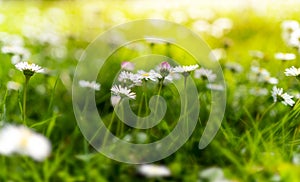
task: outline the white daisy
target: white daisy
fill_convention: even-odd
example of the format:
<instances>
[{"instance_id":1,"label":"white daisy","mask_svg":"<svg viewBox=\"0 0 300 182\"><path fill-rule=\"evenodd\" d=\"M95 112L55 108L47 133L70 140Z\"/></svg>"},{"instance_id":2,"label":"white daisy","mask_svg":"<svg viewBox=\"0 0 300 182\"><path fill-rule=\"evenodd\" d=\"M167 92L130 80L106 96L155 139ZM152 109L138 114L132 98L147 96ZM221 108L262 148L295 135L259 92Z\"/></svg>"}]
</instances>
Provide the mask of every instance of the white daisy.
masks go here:
<instances>
[{"instance_id":1,"label":"white daisy","mask_svg":"<svg viewBox=\"0 0 300 182\"><path fill-rule=\"evenodd\" d=\"M161 78L163 77L158 73L153 70L148 71L150 72L146 72L143 70L139 70L137 73L139 79L144 80L149 80L156 81Z\"/></svg>"},{"instance_id":2,"label":"white daisy","mask_svg":"<svg viewBox=\"0 0 300 182\"><path fill-rule=\"evenodd\" d=\"M298 77L300 74L300 68L296 68L293 66L290 68L285 69L285 75L288 76L293 76Z\"/></svg>"},{"instance_id":3,"label":"white daisy","mask_svg":"<svg viewBox=\"0 0 300 182\"><path fill-rule=\"evenodd\" d=\"M98 91L100 90L100 86L102 86L100 84L94 81L89 82L91 81L81 80L79 82L79 86L83 88L90 88L95 90Z\"/></svg>"},{"instance_id":4,"label":"white daisy","mask_svg":"<svg viewBox=\"0 0 300 182\"><path fill-rule=\"evenodd\" d=\"M121 67L123 70L132 71L134 70L135 66L135 64L131 62L125 61L121 63Z\"/></svg>"},{"instance_id":5,"label":"white daisy","mask_svg":"<svg viewBox=\"0 0 300 182\"><path fill-rule=\"evenodd\" d=\"M211 52L209 54L209 58L213 61L217 61L215 62L222 60L220 59L225 59L227 57L226 52L223 48L218 48L211 50Z\"/></svg>"},{"instance_id":6,"label":"white daisy","mask_svg":"<svg viewBox=\"0 0 300 182\"><path fill-rule=\"evenodd\" d=\"M121 98L126 97L131 98L129 99L134 99L136 98L136 94L133 92L130 91L132 90L126 87L122 87L121 85L113 85L113 87L111 89L112 93L116 96L120 96Z\"/></svg>"},{"instance_id":7,"label":"white daisy","mask_svg":"<svg viewBox=\"0 0 300 182\"><path fill-rule=\"evenodd\" d=\"M140 86L142 83L141 77L136 74L134 74L130 72L126 71L122 71L119 75L118 77L118 81L119 81L125 84L129 87L132 88L130 87L136 86Z\"/></svg>"},{"instance_id":8,"label":"white daisy","mask_svg":"<svg viewBox=\"0 0 300 182\"><path fill-rule=\"evenodd\" d=\"M211 90L219 91L223 91L224 89L223 85L219 84L206 84L206 87Z\"/></svg>"},{"instance_id":9,"label":"white daisy","mask_svg":"<svg viewBox=\"0 0 300 182\"><path fill-rule=\"evenodd\" d=\"M284 53L278 52L280 53L276 53L274 57L276 57L274 58L280 60L284 61L288 61L296 59L296 55L292 53Z\"/></svg>"},{"instance_id":10,"label":"white daisy","mask_svg":"<svg viewBox=\"0 0 300 182\"><path fill-rule=\"evenodd\" d=\"M251 88L249 91L250 94L256 96L263 96L268 95L269 92L268 89L264 88L260 88L258 87L256 88Z\"/></svg>"},{"instance_id":11,"label":"white daisy","mask_svg":"<svg viewBox=\"0 0 300 182\"><path fill-rule=\"evenodd\" d=\"M200 66L196 64L195 65L183 66L177 66L171 70L173 71L171 72L179 73L183 74L183 76L187 77L190 73L191 72L195 70Z\"/></svg>"},{"instance_id":12,"label":"white daisy","mask_svg":"<svg viewBox=\"0 0 300 182\"><path fill-rule=\"evenodd\" d=\"M18 91L21 87L21 84L17 82L10 81L6 83L8 84L6 85L8 90L14 90Z\"/></svg>"},{"instance_id":13,"label":"white daisy","mask_svg":"<svg viewBox=\"0 0 300 182\"><path fill-rule=\"evenodd\" d=\"M256 59L263 59L265 55L264 54L262 51L256 50L253 50L249 51L250 56L251 56Z\"/></svg>"},{"instance_id":14,"label":"white daisy","mask_svg":"<svg viewBox=\"0 0 300 182\"><path fill-rule=\"evenodd\" d=\"M39 161L43 161L44 159L50 155L51 149L51 145L48 139L40 134L36 133L28 128L21 126L8 125L3 127L0 131L0 153L4 155L10 155L15 153L29 156L35 160Z\"/></svg>"},{"instance_id":15,"label":"white daisy","mask_svg":"<svg viewBox=\"0 0 300 182\"><path fill-rule=\"evenodd\" d=\"M25 76L31 76L35 73L43 73L46 71L43 68L33 63L24 62L20 62L15 65L15 66L18 70L22 71Z\"/></svg>"},{"instance_id":16,"label":"white daisy","mask_svg":"<svg viewBox=\"0 0 300 182\"><path fill-rule=\"evenodd\" d=\"M243 71L243 67L239 64L234 62L227 62L226 64L225 62L225 67L229 70L234 73L239 73Z\"/></svg>"},{"instance_id":17,"label":"white daisy","mask_svg":"<svg viewBox=\"0 0 300 182\"><path fill-rule=\"evenodd\" d=\"M293 106L295 103L295 101L291 99L294 97L286 93L283 93L283 89L282 88L278 88L275 86L274 86L271 93L272 93L272 98L273 96L274 103L278 101L281 101L284 105L288 105Z\"/></svg>"},{"instance_id":18,"label":"white daisy","mask_svg":"<svg viewBox=\"0 0 300 182\"><path fill-rule=\"evenodd\" d=\"M170 169L165 166L152 164L143 164L145 165L140 165L138 168L138 172L143 175L149 178L158 177L167 177L171 175L171 173Z\"/></svg>"},{"instance_id":19,"label":"white daisy","mask_svg":"<svg viewBox=\"0 0 300 182\"><path fill-rule=\"evenodd\" d=\"M203 68L202 68L195 70L194 75L194 77L200 79L200 78L205 79L209 80L207 81L213 82L216 78L217 77L216 74L214 74L212 70Z\"/></svg>"}]
</instances>

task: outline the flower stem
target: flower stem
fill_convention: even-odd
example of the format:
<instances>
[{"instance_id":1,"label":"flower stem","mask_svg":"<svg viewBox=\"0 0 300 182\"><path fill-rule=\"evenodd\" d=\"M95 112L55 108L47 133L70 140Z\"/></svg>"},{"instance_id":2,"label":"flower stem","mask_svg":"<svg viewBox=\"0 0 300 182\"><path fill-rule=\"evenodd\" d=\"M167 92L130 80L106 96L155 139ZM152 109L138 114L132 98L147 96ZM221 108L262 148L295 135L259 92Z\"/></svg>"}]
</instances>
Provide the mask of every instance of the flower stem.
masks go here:
<instances>
[{"instance_id":1,"label":"flower stem","mask_svg":"<svg viewBox=\"0 0 300 182\"><path fill-rule=\"evenodd\" d=\"M26 75L25 76L24 88L23 93L23 109L22 107L23 115L23 123L26 127L27 126L26 119L26 107L27 91L28 83L30 79L30 76Z\"/></svg>"}]
</instances>

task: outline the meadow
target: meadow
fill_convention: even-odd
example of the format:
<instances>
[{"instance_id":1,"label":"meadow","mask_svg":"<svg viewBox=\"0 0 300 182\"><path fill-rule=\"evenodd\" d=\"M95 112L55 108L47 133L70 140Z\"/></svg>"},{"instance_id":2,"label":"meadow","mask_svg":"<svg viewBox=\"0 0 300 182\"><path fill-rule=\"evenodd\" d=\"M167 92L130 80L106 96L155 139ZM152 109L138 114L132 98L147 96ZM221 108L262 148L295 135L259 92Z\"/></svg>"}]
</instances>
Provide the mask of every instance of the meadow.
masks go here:
<instances>
[{"instance_id":1,"label":"meadow","mask_svg":"<svg viewBox=\"0 0 300 182\"><path fill-rule=\"evenodd\" d=\"M213 1L209 3L190 2L126 1L111 2L107 1L40 1L27 3L16 1L0 1L0 146L0 181L100 181L185 181L210 182L279 181L296 182L300 180L300 100L300 64L300 20L297 10L298 2L261 2L235 3L231 1L220 3ZM172 44L172 36L170 42L161 42L147 39L132 43L122 47L109 56L95 80L74 79L79 64L89 57L86 53L89 45L100 35L115 26L135 20L152 18L161 19L176 23L191 30L206 43L210 51L209 58L204 61L220 65L222 72L217 73L212 69L199 64L186 50ZM195 127L191 133L182 132L182 137L190 136L177 151L160 160L145 164L135 164L120 162L97 151L107 145L111 147L107 150L119 151L124 159L130 158L137 163L144 160L149 154L145 151L130 155L130 148L124 148L114 144L107 134L86 120L80 118L89 114L89 99L94 103L104 125L119 139L136 144L147 144L157 141L171 133L176 127L185 101L193 106L182 111L197 113ZM220 128L211 142L204 149L199 149L199 141L203 133L213 105L223 103L212 99L213 91L226 95L226 107ZM155 95L159 95L165 99L167 108L161 122L149 129L137 120L138 129L123 123L125 110L120 107L128 101L133 113L145 118L152 112L161 114L162 106L150 98ZM197 94L197 100L179 100L182 94L186 97L191 96L193 92L188 90L191 82L195 83ZM95 129L96 133L86 136L83 127ZM183 128L191 131L192 124L188 117ZM225 86L216 82L221 73L224 78ZM112 47L123 37L116 37L110 42ZM156 55L149 60L142 56L150 53ZM82 105L74 106L74 99L80 99ZM88 73L94 65L88 65L84 72ZM167 148L177 144L171 143L160 147ZM92 141L97 135L101 140ZM138 29L132 33L137 34Z\"/></svg>"}]
</instances>

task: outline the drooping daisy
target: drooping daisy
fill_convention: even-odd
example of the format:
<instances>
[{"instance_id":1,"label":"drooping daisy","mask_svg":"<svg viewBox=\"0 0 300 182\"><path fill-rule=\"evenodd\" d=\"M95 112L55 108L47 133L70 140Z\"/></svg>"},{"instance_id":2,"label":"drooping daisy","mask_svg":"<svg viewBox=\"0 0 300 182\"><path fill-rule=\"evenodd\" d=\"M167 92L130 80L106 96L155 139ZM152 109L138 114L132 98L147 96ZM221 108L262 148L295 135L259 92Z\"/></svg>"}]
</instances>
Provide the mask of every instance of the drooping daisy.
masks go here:
<instances>
[{"instance_id":1,"label":"drooping daisy","mask_svg":"<svg viewBox=\"0 0 300 182\"><path fill-rule=\"evenodd\" d=\"M125 61L121 63L121 68L124 69L122 70L133 71L135 67L135 64L131 62L127 61Z\"/></svg>"},{"instance_id":2,"label":"drooping daisy","mask_svg":"<svg viewBox=\"0 0 300 182\"><path fill-rule=\"evenodd\" d=\"M284 105L288 105L292 106L296 103L295 102L292 98L294 97L286 93L283 93L283 88L278 88L275 86L274 86L271 93L274 101L274 103L278 101L282 102Z\"/></svg>"},{"instance_id":3,"label":"drooping daisy","mask_svg":"<svg viewBox=\"0 0 300 182\"><path fill-rule=\"evenodd\" d=\"M100 89L101 84L100 86L100 84L94 81L92 81L80 80L79 82L79 86L83 88L90 88L94 90L99 91Z\"/></svg>"},{"instance_id":4,"label":"drooping daisy","mask_svg":"<svg viewBox=\"0 0 300 182\"><path fill-rule=\"evenodd\" d=\"M296 68L293 66L290 68L285 69L285 72L284 72L286 76L292 76L299 77L300 75L300 68Z\"/></svg>"},{"instance_id":5,"label":"drooping daisy","mask_svg":"<svg viewBox=\"0 0 300 182\"><path fill-rule=\"evenodd\" d=\"M15 153L23 155L27 155L37 161L42 161L50 155L51 149L51 145L48 139L42 135L35 132L26 127L22 126L6 125L0 131L0 154L6 155L10 155Z\"/></svg>"},{"instance_id":6,"label":"drooping daisy","mask_svg":"<svg viewBox=\"0 0 300 182\"><path fill-rule=\"evenodd\" d=\"M163 77L158 73L153 70L151 70L148 72L147 72L143 70L139 70L137 73L139 79L143 80L147 80L145 81L149 80L156 81L161 78Z\"/></svg>"},{"instance_id":7,"label":"drooping daisy","mask_svg":"<svg viewBox=\"0 0 300 182\"><path fill-rule=\"evenodd\" d=\"M168 62L164 61L166 62L162 62L159 67L159 70L162 77L167 77L171 71L172 67L171 66Z\"/></svg>"},{"instance_id":8,"label":"drooping daisy","mask_svg":"<svg viewBox=\"0 0 300 182\"><path fill-rule=\"evenodd\" d=\"M15 66L18 70L22 71L25 76L31 76L35 73L43 73L46 71L43 68L33 63L24 62L20 62L15 65Z\"/></svg>"},{"instance_id":9,"label":"drooping daisy","mask_svg":"<svg viewBox=\"0 0 300 182\"><path fill-rule=\"evenodd\" d=\"M138 168L138 172L142 175L149 178L160 177L167 177L171 175L171 173L170 169L165 166L161 165L149 164L143 164L145 165L140 165Z\"/></svg>"},{"instance_id":10,"label":"drooping daisy","mask_svg":"<svg viewBox=\"0 0 300 182\"><path fill-rule=\"evenodd\" d=\"M292 53L286 53L278 52L280 53L276 53L274 57L275 57L275 59L283 61L287 61L294 60L296 57L296 55Z\"/></svg>"},{"instance_id":11,"label":"drooping daisy","mask_svg":"<svg viewBox=\"0 0 300 182\"><path fill-rule=\"evenodd\" d=\"M211 82L213 82L216 78L217 77L216 74L214 74L212 70L203 68L201 68L194 71L194 77L199 79L202 78L202 79L206 79Z\"/></svg>"},{"instance_id":12,"label":"drooping daisy","mask_svg":"<svg viewBox=\"0 0 300 182\"><path fill-rule=\"evenodd\" d=\"M118 78L118 82L119 81L123 83L130 88L134 86L140 86L142 84L142 80L140 76L127 71L123 71L119 74Z\"/></svg>"},{"instance_id":13,"label":"drooping daisy","mask_svg":"<svg viewBox=\"0 0 300 182\"><path fill-rule=\"evenodd\" d=\"M113 85L111 89L112 93L116 96L120 96L122 98L127 97L131 99L135 99L136 98L136 94L135 93L131 91L132 90L126 87L122 87L121 85Z\"/></svg>"}]
</instances>

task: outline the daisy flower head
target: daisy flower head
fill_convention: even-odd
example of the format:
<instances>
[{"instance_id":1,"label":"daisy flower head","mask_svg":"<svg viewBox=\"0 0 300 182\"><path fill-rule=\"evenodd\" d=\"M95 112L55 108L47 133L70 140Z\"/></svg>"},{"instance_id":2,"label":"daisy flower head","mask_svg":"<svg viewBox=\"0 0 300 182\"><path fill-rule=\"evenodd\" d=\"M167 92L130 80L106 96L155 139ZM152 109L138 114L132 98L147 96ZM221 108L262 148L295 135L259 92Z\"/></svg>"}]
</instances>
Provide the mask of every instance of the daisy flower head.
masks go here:
<instances>
[{"instance_id":1,"label":"daisy flower head","mask_svg":"<svg viewBox=\"0 0 300 182\"><path fill-rule=\"evenodd\" d=\"M122 70L133 71L135 67L135 64L131 62L127 61L125 61L121 63L121 68L124 69Z\"/></svg>"},{"instance_id":2,"label":"daisy flower head","mask_svg":"<svg viewBox=\"0 0 300 182\"><path fill-rule=\"evenodd\" d=\"M284 72L286 76L296 76L294 77L299 78L300 76L300 68L297 68L293 66L290 68L285 69L285 72Z\"/></svg>"},{"instance_id":3,"label":"daisy flower head","mask_svg":"<svg viewBox=\"0 0 300 182\"><path fill-rule=\"evenodd\" d=\"M138 168L138 172L142 175L149 178L160 177L167 177L171 175L171 173L170 169L165 166L161 165L149 164L143 164L145 165L140 165Z\"/></svg>"},{"instance_id":4,"label":"daisy flower head","mask_svg":"<svg viewBox=\"0 0 300 182\"><path fill-rule=\"evenodd\" d=\"M212 70L203 68L202 68L195 70L194 75L194 77L200 79L200 78L205 79L206 79L211 82L215 80L217 76L216 77L216 73L215 75Z\"/></svg>"},{"instance_id":5,"label":"daisy flower head","mask_svg":"<svg viewBox=\"0 0 300 182\"><path fill-rule=\"evenodd\" d=\"M234 62L227 62L225 65L225 67L229 70L234 73L239 73L243 71L243 67L239 64Z\"/></svg>"},{"instance_id":6,"label":"daisy flower head","mask_svg":"<svg viewBox=\"0 0 300 182\"><path fill-rule=\"evenodd\" d=\"M113 94L113 95L118 96L122 98L126 98L127 97L131 99L135 99L136 98L136 94L135 93L131 91L132 90L126 87L122 87L121 85L113 85L113 88L112 86L111 90Z\"/></svg>"},{"instance_id":7,"label":"daisy flower head","mask_svg":"<svg viewBox=\"0 0 300 182\"><path fill-rule=\"evenodd\" d=\"M142 80L141 77L140 77L136 74L134 74L130 72L126 71L122 71L119 75L118 77L118 81L123 83L130 88L134 86L140 86L142 84Z\"/></svg>"},{"instance_id":8,"label":"daisy flower head","mask_svg":"<svg viewBox=\"0 0 300 182\"><path fill-rule=\"evenodd\" d=\"M283 61L288 61L296 59L296 55L292 53L284 53L281 52L277 53L274 55L275 59Z\"/></svg>"},{"instance_id":9,"label":"daisy flower head","mask_svg":"<svg viewBox=\"0 0 300 182\"><path fill-rule=\"evenodd\" d=\"M147 80L157 81L157 80L162 78L162 76L158 73L153 70L151 70L148 72L147 72L143 70L139 70L137 73L139 79L144 80L148 81Z\"/></svg>"},{"instance_id":10,"label":"daisy flower head","mask_svg":"<svg viewBox=\"0 0 300 182\"><path fill-rule=\"evenodd\" d=\"M162 77L167 77L171 71L171 66L168 62L164 61L166 62L162 62L159 67L160 67L160 73Z\"/></svg>"},{"instance_id":11,"label":"daisy flower head","mask_svg":"<svg viewBox=\"0 0 300 182\"><path fill-rule=\"evenodd\" d=\"M33 75L35 73L43 73L46 71L43 68L33 63L24 62L20 62L16 64L15 63L15 67L19 70L22 71L25 76L29 76L29 77Z\"/></svg>"},{"instance_id":12,"label":"daisy flower head","mask_svg":"<svg viewBox=\"0 0 300 182\"><path fill-rule=\"evenodd\" d=\"M91 81L81 80L79 82L79 86L83 88L90 88L94 90L99 91L101 86L100 84L94 81L89 82Z\"/></svg>"},{"instance_id":13,"label":"daisy flower head","mask_svg":"<svg viewBox=\"0 0 300 182\"><path fill-rule=\"evenodd\" d=\"M182 66L176 66L175 69L174 67L172 71L174 72L183 74L183 76L187 77L190 73L191 72L197 69L199 66L198 64L194 64L196 65Z\"/></svg>"},{"instance_id":14,"label":"daisy flower head","mask_svg":"<svg viewBox=\"0 0 300 182\"><path fill-rule=\"evenodd\" d=\"M47 157L50 155L51 149L51 145L48 139L42 135L35 132L26 127L22 126L6 125L0 131L0 153L4 155L10 155L15 153L23 155L27 155L37 161L42 161Z\"/></svg>"},{"instance_id":15,"label":"daisy flower head","mask_svg":"<svg viewBox=\"0 0 300 182\"><path fill-rule=\"evenodd\" d=\"M284 105L288 105L293 106L295 103L295 101L291 99L294 97L286 93L283 93L283 88L278 88L275 86L274 86L271 93L274 101L274 103L278 101L282 102Z\"/></svg>"}]
</instances>

